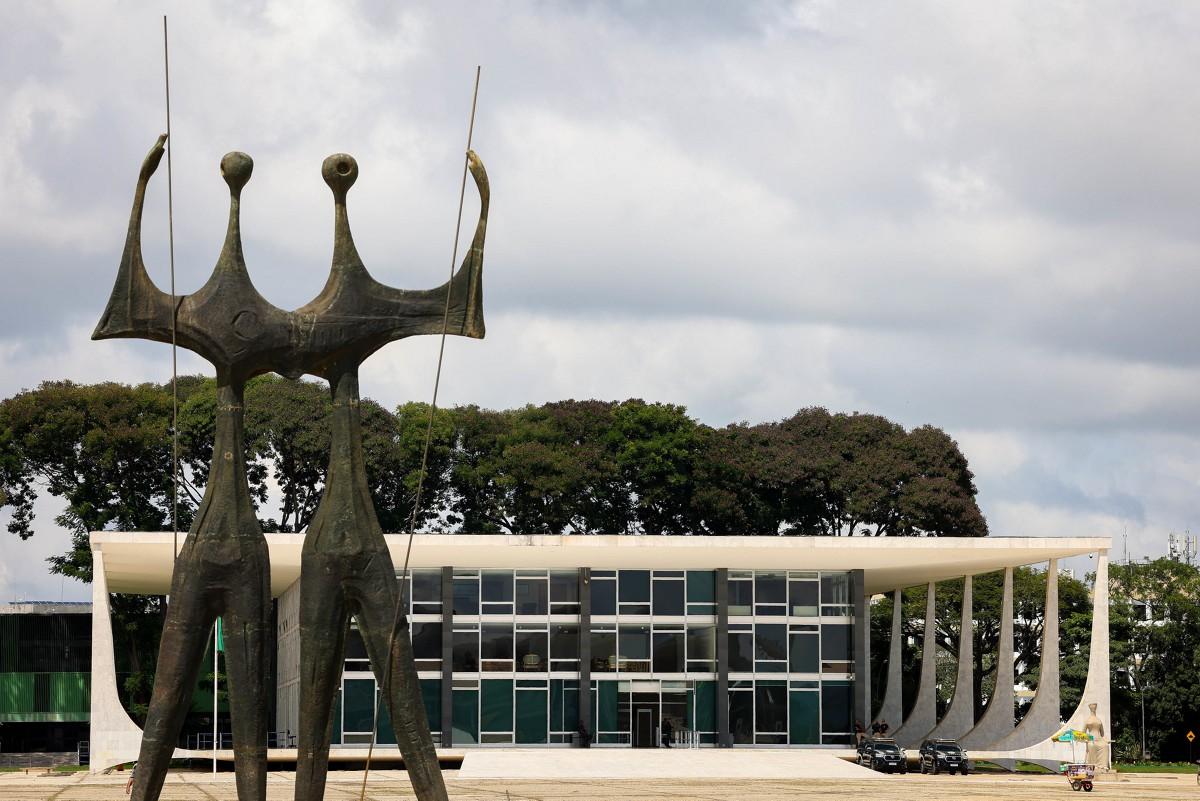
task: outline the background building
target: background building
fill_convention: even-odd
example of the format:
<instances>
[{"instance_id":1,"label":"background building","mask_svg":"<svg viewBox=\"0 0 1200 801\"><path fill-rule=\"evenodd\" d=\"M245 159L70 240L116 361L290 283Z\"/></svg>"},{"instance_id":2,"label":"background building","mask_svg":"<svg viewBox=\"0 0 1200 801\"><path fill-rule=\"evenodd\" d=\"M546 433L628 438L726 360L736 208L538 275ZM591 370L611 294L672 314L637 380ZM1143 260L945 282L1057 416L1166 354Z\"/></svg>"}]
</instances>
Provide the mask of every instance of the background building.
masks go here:
<instances>
[{"instance_id":1,"label":"background building","mask_svg":"<svg viewBox=\"0 0 1200 801\"><path fill-rule=\"evenodd\" d=\"M0 605L0 754L19 752L76 752L79 743L89 740L91 660L91 603L19 602Z\"/></svg>"},{"instance_id":2,"label":"background building","mask_svg":"<svg viewBox=\"0 0 1200 801\"><path fill-rule=\"evenodd\" d=\"M1011 693L996 693L999 700L976 721L970 703L952 703L939 720L935 707L933 642L928 638L916 699L901 699L898 658L881 703L871 700L868 601L872 595L927 584L931 621L935 582L1046 561L1047 608L1057 609L1057 559L1093 553L1104 583L1108 539L1001 538L673 537L417 535L413 546L409 615L414 651L431 728L442 748L568 745L582 726L602 747L723 746L846 748L852 744L855 720L869 724L876 706L905 742L929 735L974 737L973 748L1001 758L1055 758L1048 738L1059 729L1057 670L1044 661L1038 698L1019 726L1014 726ZM273 588L277 601L276 735L273 759L295 758L286 747L298 721L300 558L303 534L268 534ZM171 579L171 534L94 533L95 607L106 610L108 592L165 592ZM133 759L141 734L116 701L109 616L94 615L93 765ZM360 638L350 631L335 719L333 759L362 759L378 707L376 685ZM1086 693L1108 725L1107 592L1098 592ZM1047 615L1044 651L1057 666L1057 615ZM392 534L387 538L397 565L403 564L406 539ZM380 743L395 742L386 720L380 724ZM970 669L969 649L961 649L960 672ZM996 648L1012 650L1011 627ZM970 632L969 592L961 613ZM385 746L375 758L396 754Z\"/></svg>"}]
</instances>

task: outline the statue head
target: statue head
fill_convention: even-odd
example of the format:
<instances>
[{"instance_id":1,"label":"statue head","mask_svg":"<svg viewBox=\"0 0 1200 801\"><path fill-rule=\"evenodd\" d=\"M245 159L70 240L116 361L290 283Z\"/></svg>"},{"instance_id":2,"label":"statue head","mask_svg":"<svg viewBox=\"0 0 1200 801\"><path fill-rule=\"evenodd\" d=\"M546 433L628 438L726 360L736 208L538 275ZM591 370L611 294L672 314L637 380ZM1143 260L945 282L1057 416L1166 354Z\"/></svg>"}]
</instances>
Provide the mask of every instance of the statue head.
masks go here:
<instances>
[{"instance_id":1,"label":"statue head","mask_svg":"<svg viewBox=\"0 0 1200 801\"><path fill-rule=\"evenodd\" d=\"M1097 708L1099 703L1092 702L1088 704L1089 711L1095 716Z\"/></svg>"}]
</instances>

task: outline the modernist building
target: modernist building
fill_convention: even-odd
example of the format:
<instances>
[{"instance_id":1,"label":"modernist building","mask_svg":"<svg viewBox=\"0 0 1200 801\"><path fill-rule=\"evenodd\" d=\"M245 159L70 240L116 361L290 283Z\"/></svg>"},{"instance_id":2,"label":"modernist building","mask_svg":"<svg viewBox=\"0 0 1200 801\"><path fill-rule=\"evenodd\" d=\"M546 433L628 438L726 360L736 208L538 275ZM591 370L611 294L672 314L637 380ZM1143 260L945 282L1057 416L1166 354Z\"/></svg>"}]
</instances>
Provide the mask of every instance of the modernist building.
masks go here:
<instances>
[{"instance_id":1,"label":"modernist building","mask_svg":"<svg viewBox=\"0 0 1200 801\"><path fill-rule=\"evenodd\" d=\"M91 664L91 603L18 602L0 605L0 755L16 752L75 752L80 743L88 741L89 691Z\"/></svg>"},{"instance_id":2,"label":"modernist building","mask_svg":"<svg viewBox=\"0 0 1200 801\"><path fill-rule=\"evenodd\" d=\"M1108 725L1106 539L1044 538L920 539L909 538L510 536L417 535L412 549L409 621L430 727L441 748L568 745L585 729L599 747L697 746L846 748L852 744L855 720L889 719L902 743L914 745L929 733L958 738L999 758L1055 758L1060 747L1047 741L1059 728L1057 614L1048 614L1039 694L1019 727L1013 727L1012 675L1001 674L993 702L977 721L967 692L938 720L931 626L916 699L900 698L900 604L896 606L887 693L873 703L870 691L869 599L874 595L999 570L1047 562L1047 609L1057 609L1056 559L1092 554L1099 575L1086 702L1094 702ZM102 532L91 537L95 561L92 718L92 764L97 768L136 757L140 733L117 702L107 593L166 593L170 581L172 535ZM277 619L276 738L282 745L297 728L299 667L298 601L302 534L268 534ZM377 690L360 637L350 631L335 721L333 759L361 759L375 724ZM961 650L958 687L971 687L969 637ZM998 652L1012 654L1010 590ZM388 535L396 565L403 564L406 537ZM389 724L382 720L377 741L395 743ZM970 581L961 617L970 632ZM271 750L273 759L295 758L284 748ZM1088 711L1070 720L1080 728Z\"/></svg>"}]
</instances>

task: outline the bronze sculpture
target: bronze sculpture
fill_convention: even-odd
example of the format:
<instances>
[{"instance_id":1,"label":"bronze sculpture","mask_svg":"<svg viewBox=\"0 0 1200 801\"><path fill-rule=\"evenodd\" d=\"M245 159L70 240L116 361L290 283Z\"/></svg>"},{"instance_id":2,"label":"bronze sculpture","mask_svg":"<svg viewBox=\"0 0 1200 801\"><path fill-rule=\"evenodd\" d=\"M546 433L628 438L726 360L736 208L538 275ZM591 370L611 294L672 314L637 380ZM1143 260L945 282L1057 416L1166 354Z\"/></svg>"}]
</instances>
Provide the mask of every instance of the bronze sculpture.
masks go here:
<instances>
[{"instance_id":1,"label":"bronze sculpture","mask_svg":"<svg viewBox=\"0 0 1200 801\"><path fill-rule=\"evenodd\" d=\"M358 365L387 342L413 335L443 332L477 338L483 336L481 273L489 194L486 172L473 152L467 156L482 201L473 246L448 285L425 291L397 290L380 284L367 273L350 237L345 195L357 177L357 163L342 153L326 159L321 170L336 199L334 260L326 286L313 302L291 313L272 306L253 288L243 259L239 226L240 194L253 169L249 155L230 152L220 165L231 194L228 233L210 280L196 293L174 298L155 287L142 261L140 231L146 186L165 152L163 135L147 155L140 172L123 255L114 290L93 338L135 337L180 344L213 362L217 374L218 404L212 469L201 505L176 562L167 617L133 793L134 801L157 800L196 680L210 628L218 614L226 617L227 669L239 800L265 800L270 589L268 552L250 500L244 465L243 386L249 378L272 370L294 379L307 372L329 380L334 399L331 457L324 495L307 533L302 556L301 617L302 663L297 799L318 799L323 796L332 724L331 713L340 674L346 626L351 615L357 617L418 799L444 799L446 795L421 700L405 616L397 613L398 584L367 487L358 414Z\"/></svg>"},{"instance_id":2,"label":"bronze sculpture","mask_svg":"<svg viewBox=\"0 0 1200 801\"><path fill-rule=\"evenodd\" d=\"M490 191L484 168L474 153L468 153L469 165L481 198L480 214L471 248L448 286L421 292L395 290L375 282L366 270L356 250L347 221L346 194L357 178L357 163L344 153L328 157L321 171L335 199L335 244L331 275L321 295L295 313L303 330L312 331L311 352L322 354L319 369L307 368L330 382L334 402L330 461L324 494L306 534L302 555L300 613L301 654L300 715L296 788L296 801L318 801L323 798L331 733L331 713L343 657L345 634L350 615L356 617L418 799L446 799L420 694L405 615L396 613L400 589L367 486L359 418L358 366L387 341L413 335L441 333L445 321L447 333L478 338L483 336L481 269Z\"/></svg>"}]
</instances>

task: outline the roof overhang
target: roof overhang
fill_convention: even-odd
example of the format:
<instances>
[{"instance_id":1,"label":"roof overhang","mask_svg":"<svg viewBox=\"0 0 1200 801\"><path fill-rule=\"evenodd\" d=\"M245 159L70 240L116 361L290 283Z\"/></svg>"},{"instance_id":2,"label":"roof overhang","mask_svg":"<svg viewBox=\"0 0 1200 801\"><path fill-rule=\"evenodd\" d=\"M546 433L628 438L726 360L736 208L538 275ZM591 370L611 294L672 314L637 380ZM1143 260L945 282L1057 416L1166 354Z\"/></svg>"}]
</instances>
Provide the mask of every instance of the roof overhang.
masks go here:
<instances>
[{"instance_id":1,"label":"roof overhang","mask_svg":"<svg viewBox=\"0 0 1200 801\"><path fill-rule=\"evenodd\" d=\"M714 569L865 570L865 591L873 593L1012 567L1095 553L1110 548L1110 538L1082 537L1050 538L1010 537L963 538L694 536L585 536L445 535L418 534L413 538L411 568L442 567L483 568ZM173 535L169 532L96 532L91 535L92 549L101 552L110 592L141 594L167 594L170 585ZM279 595L299 578L303 534L266 534L272 571L272 594ZM407 543L406 535L385 535L395 565L402 566Z\"/></svg>"}]
</instances>

